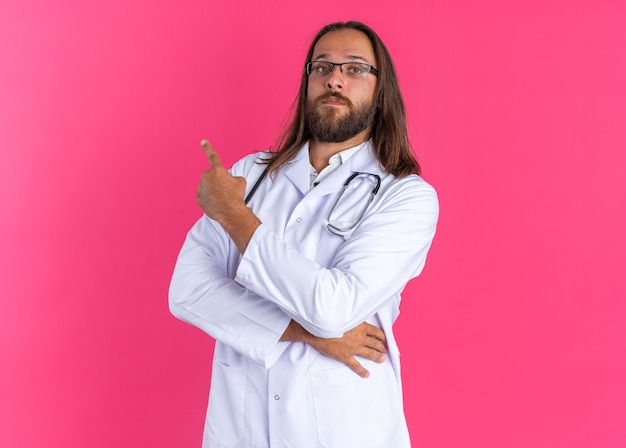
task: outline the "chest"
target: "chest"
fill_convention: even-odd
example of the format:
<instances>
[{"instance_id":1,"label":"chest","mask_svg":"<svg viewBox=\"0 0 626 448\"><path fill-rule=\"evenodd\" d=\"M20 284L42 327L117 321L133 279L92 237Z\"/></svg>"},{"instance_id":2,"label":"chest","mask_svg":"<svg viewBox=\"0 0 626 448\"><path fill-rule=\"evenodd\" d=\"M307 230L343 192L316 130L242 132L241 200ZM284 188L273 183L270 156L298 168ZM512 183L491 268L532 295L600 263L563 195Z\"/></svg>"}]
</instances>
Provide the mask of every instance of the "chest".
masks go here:
<instances>
[{"instance_id":1,"label":"chest","mask_svg":"<svg viewBox=\"0 0 626 448\"><path fill-rule=\"evenodd\" d=\"M326 267L330 265L339 247L346 242L345 233L338 234L329 230L329 223L343 229L359 223L364 208L368 202L371 190L370 183L354 182L344 188L343 182L337 182L331 189L318 187L305 191L293 184L291 180L284 176L279 176L275 179L265 178L248 204L261 221L290 247Z\"/></svg>"}]
</instances>

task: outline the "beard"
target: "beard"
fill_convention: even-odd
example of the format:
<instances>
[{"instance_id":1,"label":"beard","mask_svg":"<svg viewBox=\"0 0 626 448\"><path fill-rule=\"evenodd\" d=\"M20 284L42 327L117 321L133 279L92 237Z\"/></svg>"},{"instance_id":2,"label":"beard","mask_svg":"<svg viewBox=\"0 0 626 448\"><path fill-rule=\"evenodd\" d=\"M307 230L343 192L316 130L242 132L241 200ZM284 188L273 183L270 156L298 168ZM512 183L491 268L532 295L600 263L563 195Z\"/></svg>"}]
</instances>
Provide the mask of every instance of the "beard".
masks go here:
<instances>
[{"instance_id":1,"label":"beard","mask_svg":"<svg viewBox=\"0 0 626 448\"><path fill-rule=\"evenodd\" d=\"M314 100L307 100L305 111L305 123L306 129L311 136L319 142L332 143L337 143L346 141L364 131L373 123L377 108L372 103L366 104L361 104L355 107L349 99L340 94L334 92L330 92L321 96ZM323 106L322 102L331 96L335 96L343 101L348 110L347 114L338 117L339 111L334 107Z\"/></svg>"}]
</instances>

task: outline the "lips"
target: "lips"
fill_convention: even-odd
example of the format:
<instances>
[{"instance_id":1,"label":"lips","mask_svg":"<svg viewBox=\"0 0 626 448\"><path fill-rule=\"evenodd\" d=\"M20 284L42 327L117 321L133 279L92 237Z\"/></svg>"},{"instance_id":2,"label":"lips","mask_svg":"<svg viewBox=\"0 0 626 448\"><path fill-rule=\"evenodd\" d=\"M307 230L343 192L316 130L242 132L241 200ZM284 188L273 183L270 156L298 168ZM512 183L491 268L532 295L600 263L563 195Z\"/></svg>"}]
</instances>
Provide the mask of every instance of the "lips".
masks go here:
<instances>
[{"instance_id":1,"label":"lips","mask_svg":"<svg viewBox=\"0 0 626 448\"><path fill-rule=\"evenodd\" d=\"M350 107L351 103L348 98L344 97L340 94L330 92L332 93L327 93L318 98L316 101L317 104L329 105L333 106L334 105L346 105Z\"/></svg>"},{"instance_id":2,"label":"lips","mask_svg":"<svg viewBox=\"0 0 626 448\"><path fill-rule=\"evenodd\" d=\"M333 105L344 105L347 103L341 99L336 97L336 96L332 96L322 101L322 104Z\"/></svg>"}]
</instances>

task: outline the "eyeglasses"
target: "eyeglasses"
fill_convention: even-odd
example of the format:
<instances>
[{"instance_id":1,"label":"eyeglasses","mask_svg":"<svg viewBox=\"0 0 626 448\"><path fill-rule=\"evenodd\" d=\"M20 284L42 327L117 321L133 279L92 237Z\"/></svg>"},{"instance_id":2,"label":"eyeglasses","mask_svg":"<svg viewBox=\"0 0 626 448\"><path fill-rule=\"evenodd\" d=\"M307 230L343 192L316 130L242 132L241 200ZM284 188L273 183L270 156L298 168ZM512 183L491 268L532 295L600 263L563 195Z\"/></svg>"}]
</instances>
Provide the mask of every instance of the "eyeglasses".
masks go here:
<instances>
[{"instance_id":1,"label":"eyeglasses","mask_svg":"<svg viewBox=\"0 0 626 448\"><path fill-rule=\"evenodd\" d=\"M330 75L337 65L340 69L341 73L345 74L349 77L355 79L360 79L365 77L370 73L378 77L378 70L373 67L372 65L364 63L353 62L335 63L324 61L313 61L305 64L307 75L316 78L322 78Z\"/></svg>"},{"instance_id":2,"label":"eyeglasses","mask_svg":"<svg viewBox=\"0 0 626 448\"><path fill-rule=\"evenodd\" d=\"M381 179L379 175L365 172L354 172L345 182L329 212L327 220L327 227L330 232L336 235L346 237L350 231L354 229L361 220L370 204L379 190L381 183ZM364 178L371 183L373 188L368 198L364 198L366 202L357 216L356 220L352 223L340 226L338 222L332 223L332 216L338 203L351 182L357 178Z\"/></svg>"}]
</instances>

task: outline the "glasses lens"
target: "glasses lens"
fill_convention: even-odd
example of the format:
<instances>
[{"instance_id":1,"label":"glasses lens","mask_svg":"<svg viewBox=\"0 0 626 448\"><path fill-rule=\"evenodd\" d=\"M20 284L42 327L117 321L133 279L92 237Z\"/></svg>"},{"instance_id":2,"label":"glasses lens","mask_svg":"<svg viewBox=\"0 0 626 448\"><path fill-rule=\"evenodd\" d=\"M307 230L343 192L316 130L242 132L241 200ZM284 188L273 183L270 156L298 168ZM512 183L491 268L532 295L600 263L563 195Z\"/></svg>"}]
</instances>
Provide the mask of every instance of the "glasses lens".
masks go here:
<instances>
[{"instance_id":1,"label":"glasses lens","mask_svg":"<svg viewBox=\"0 0 626 448\"><path fill-rule=\"evenodd\" d=\"M373 71L373 67L368 64L354 62L338 64L334 64L329 62L317 61L307 63L307 72L309 76L320 77L328 76L332 72L335 65L339 65L341 69L342 73L352 78L363 78Z\"/></svg>"},{"instance_id":2,"label":"glasses lens","mask_svg":"<svg viewBox=\"0 0 626 448\"><path fill-rule=\"evenodd\" d=\"M358 63L343 64L343 72L348 75L355 78L359 78L367 76L370 70L370 66L368 64Z\"/></svg>"},{"instance_id":3,"label":"glasses lens","mask_svg":"<svg viewBox=\"0 0 626 448\"><path fill-rule=\"evenodd\" d=\"M332 70L333 64L325 62L315 61L309 63L309 75L314 76L325 76L329 74Z\"/></svg>"}]
</instances>

